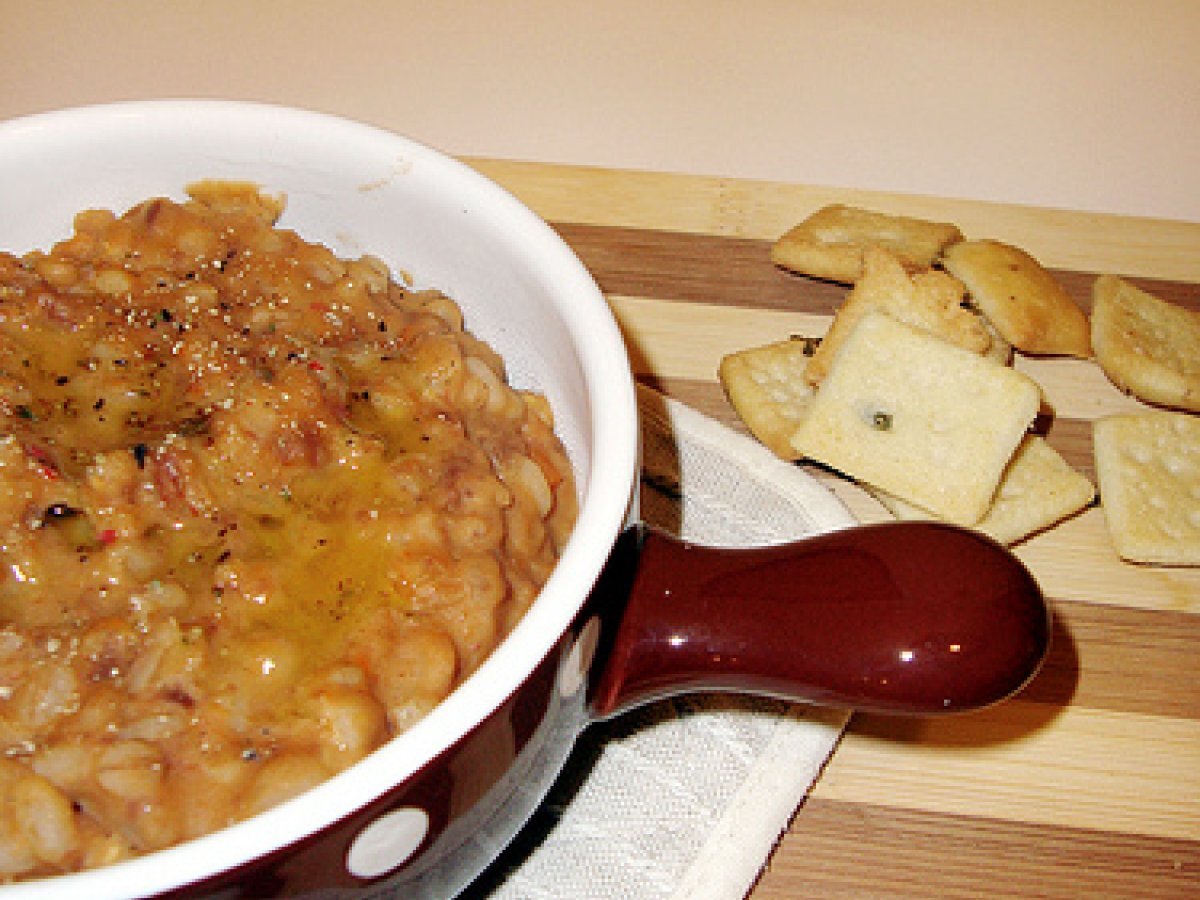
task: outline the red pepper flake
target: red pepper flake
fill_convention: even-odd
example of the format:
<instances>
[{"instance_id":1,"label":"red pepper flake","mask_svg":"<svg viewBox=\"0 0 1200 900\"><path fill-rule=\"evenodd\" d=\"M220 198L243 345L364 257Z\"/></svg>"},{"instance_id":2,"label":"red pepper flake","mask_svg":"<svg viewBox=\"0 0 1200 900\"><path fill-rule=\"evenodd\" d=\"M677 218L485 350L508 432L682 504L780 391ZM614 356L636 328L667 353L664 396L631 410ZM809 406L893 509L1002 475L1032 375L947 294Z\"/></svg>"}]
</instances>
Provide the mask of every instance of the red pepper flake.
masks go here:
<instances>
[{"instance_id":1,"label":"red pepper flake","mask_svg":"<svg viewBox=\"0 0 1200 900\"><path fill-rule=\"evenodd\" d=\"M27 453L37 464L37 470L41 476L49 480L57 480L60 475L52 456L46 448L38 445L33 445L27 448Z\"/></svg>"},{"instance_id":2,"label":"red pepper flake","mask_svg":"<svg viewBox=\"0 0 1200 900\"><path fill-rule=\"evenodd\" d=\"M319 372L324 371L325 368L323 364L318 361L314 360L310 360L308 363L308 368L315 372Z\"/></svg>"},{"instance_id":3,"label":"red pepper flake","mask_svg":"<svg viewBox=\"0 0 1200 900\"><path fill-rule=\"evenodd\" d=\"M118 535L115 529L109 528L99 532L96 539L103 545L112 545L116 540Z\"/></svg>"}]
</instances>

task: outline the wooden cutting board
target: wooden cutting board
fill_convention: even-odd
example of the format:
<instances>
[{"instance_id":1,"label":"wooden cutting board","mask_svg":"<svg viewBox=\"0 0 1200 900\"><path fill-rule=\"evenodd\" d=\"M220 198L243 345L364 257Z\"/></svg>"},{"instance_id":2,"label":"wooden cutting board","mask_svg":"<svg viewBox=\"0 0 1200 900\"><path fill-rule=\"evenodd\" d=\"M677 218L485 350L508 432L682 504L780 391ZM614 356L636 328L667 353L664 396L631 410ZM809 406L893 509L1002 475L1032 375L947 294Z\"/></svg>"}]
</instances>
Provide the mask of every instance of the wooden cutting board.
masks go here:
<instances>
[{"instance_id":1,"label":"wooden cutting board","mask_svg":"<svg viewBox=\"0 0 1200 900\"><path fill-rule=\"evenodd\" d=\"M808 800L803 804L752 893L753 898L877 896L1200 897L1200 569L1138 567L1120 562L1110 546L1102 510L1095 507L1015 548L1049 595L1056 622L1052 652L1043 671L1017 699L987 711L944 719L910 720L857 715ZM478 160L469 162L507 187L553 224L598 279L625 333L637 377L743 432L715 377L723 354L796 334L821 335L846 289L781 272L769 263L769 242L818 206L833 201L956 222L969 238L991 237L1020 245L1053 270L1084 309L1090 309L1090 283L1100 271L1121 274L1166 299L1200 311L1200 225L954 200L723 179ZM1091 361L1021 358L1015 364L1039 382L1054 413L1047 438L1074 466L1094 479L1090 426L1096 418L1142 405L1117 391ZM887 513L857 487L815 470L864 522L886 518Z\"/></svg>"}]
</instances>

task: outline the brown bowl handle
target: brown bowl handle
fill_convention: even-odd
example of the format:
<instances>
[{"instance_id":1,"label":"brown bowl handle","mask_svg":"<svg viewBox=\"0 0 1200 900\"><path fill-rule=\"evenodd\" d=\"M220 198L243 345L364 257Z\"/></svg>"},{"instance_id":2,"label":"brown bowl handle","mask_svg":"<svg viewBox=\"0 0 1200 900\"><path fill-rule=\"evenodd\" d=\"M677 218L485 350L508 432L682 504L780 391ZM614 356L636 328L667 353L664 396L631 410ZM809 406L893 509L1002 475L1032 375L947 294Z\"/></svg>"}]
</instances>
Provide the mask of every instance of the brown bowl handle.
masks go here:
<instances>
[{"instance_id":1,"label":"brown bowl handle","mask_svg":"<svg viewBox=\"0 0 1200 900\"><path fill-rule=\"evenodd\" d=\"M1019 691L1039 669L1049 647L1050 617L1043 595L1030 573L1006 548L977 532L932 522L896 522L842 529L787 545L745 549L720 549L685 543L653 529L638 528L623 536L614 559L628 590L628 602L612 635L603 643L590 696L592 715L603 719L652 700L680 693L718 690L760 694L867 711L923 715L970 710L996 703Z\"/></svg>"}]
</instances>

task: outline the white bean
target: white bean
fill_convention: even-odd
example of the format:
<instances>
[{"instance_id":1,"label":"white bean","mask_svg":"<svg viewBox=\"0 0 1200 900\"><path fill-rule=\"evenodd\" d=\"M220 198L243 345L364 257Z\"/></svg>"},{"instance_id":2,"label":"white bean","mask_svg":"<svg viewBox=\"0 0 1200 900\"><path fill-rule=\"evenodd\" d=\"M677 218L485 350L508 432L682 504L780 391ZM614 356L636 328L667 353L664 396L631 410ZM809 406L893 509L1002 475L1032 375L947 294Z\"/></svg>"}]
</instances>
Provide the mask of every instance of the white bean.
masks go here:
<instances>
[{"instance_id":1,"label":"white bean","mask_svg":"<svg viewBox=\"0 0 1200 900\"><path fill-rule=\"evenodd\" d=\"M45 779L31 775L14 784L9 791L9 801L14 821L35 855L42 861L59 866L68 855L77 849L78 839L71 801Z\"/></svg>"}]
</instances>

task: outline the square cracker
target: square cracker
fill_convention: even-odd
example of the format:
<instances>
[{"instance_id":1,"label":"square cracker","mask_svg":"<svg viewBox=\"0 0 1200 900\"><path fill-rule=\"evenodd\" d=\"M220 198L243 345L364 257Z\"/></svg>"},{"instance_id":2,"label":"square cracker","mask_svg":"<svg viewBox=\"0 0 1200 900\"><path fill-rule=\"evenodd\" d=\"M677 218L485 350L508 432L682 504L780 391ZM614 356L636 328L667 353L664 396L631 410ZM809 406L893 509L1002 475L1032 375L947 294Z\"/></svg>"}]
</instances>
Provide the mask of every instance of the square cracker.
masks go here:
<instances>
[{"instance_id":1,"label":"square cracker","mask_svg":"<svg viewBox=\"0 0 1200 900\"><path fill-rule=\"evenodd\" d=\"M956 225L878 212L840 204L833 204L821 208L780 237L772 246L771 257L775 264L797 273L844 283L853 283L862 275L863 251L866 246L880 246L889 250L910 270L928 269L946 245L963 238Z\"/></svg>"},{"instance_id":2,"label":"square cracker","mask_svg":"<svg viewBox=\"0 0 1200 900\"><path fill-rule=\"evenodd\" d=\"M1031 354L1068 355L1087 359L1091 354L1088 318L1062 286L1041 264L1024 250L995 240L962 241L946 249L942 261L943 267L965 284L969 295L1006 341L1018 349Z\"/></svg>"},{"instance_id":3,"label":"square cracker","mask_svg":"<svg viewBox=\"0 0 1200 900\"><path fill-rule=\"evenodd\" d=\"M965 293L964 284L945 272L933 270L909 274L894 253L879 247L866 247L863 252L863 268L861 276L836 314L828 332L817 349L807 369L807 378L814 386L824 378L839 347L863 315L870 310L877 310L980 355L991 351L993 341L985 321L977 312L962 305Z\"/></svg>"},{"instance_id":4,"label":"square cracker","mask_svg":"<svg viewBox=\"0 0 1200 900\"><path fill-rule=\"evenodd\" d=\"M1029 434L1022 441L1006 468L992 503L985 515L974 527L1002 543L1012 544L1053 525L1084 508L1094 500L1096 491L1090 480L1076 470L1041 436ZM879 501L899 519L927 519L933 517L929 512L883 492L874 491Z\"/></svg>"},{"instance_id":5,"label":"square cracker","mask_svg":"<svg viewBox=\"0 0 1200 900\"><path fill-rule=\"evenodd\" d=\"M1102 274L1093 284L1092 340L1097 362L1115 386L1147 402L1200 412L1200 314L1169 303L1116 276Z\"/></svg>"},{"instance_id":6,"label":"square cracker","mask_svg":"<svg viewBox=\"0 0 1200 900\"><path fill-rule=\"evenodd\" d=\"M1119 555L1128 561L1165 565L1200 565L1200 418L1183 413L1152 411L1109 416L1094 422L1094 452L1101 502L1112 541Z\"/></svg>"},{"instance_id":7,"label":"square cracker","mask_svg":"<svg viewBox=\"0 0 1200 900\"><path fill-rule=\"evenodd\" d=\"M787 340L730 354L722 358L718 371L719 378L734 409L753 435L781 458L795 461L799 456L789 440L813 399L813 390L805 380L805 369L810 363L814 339L792 338Z\"/></svg>"},{"instance_id":8,"label":"square cracker","mask_svg":"<svg viewBox=\"0 0 1200 900\"><path fill-rule=\"evenodd\" d=\"M1040 390L1029 377L874 311L863 317L843 345L791 441L796 450L843 473L931 511L956 524L973 525L985 515L1008 462L1039 409Z\"/></svg>"}]
</instances>

